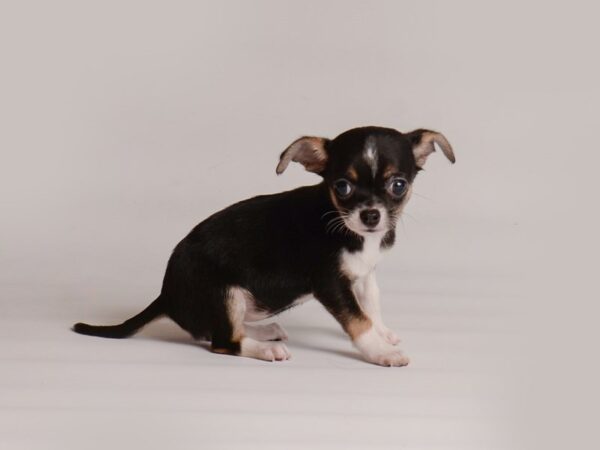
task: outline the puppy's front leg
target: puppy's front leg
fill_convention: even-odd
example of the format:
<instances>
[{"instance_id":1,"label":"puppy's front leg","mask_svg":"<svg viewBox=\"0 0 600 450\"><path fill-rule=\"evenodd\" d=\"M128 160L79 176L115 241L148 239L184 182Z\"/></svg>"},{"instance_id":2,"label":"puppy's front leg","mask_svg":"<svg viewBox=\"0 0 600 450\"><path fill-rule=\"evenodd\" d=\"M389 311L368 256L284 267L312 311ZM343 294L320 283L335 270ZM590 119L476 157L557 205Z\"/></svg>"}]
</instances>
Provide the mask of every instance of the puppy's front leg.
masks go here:
<instances>
[{"instance_id":1,"label":"puppy's front leg","mask_svg":"<svg viewBox=\"0 0 600 450\"><path fill-rule=\"evenodd\" d=\"M353 284L353 290L359 301L361 307L364 312L371 320L376 329L389 344L396 345L400 342L400 338L383 323L380 307L379 294L379 290L374 271L363 277L356 280Z\"/></svg>"},{"instance_id":2,"label":"puppy's front leg","mask_svg":"<svg viewBox=\"0 0 600 450\"><path fill-rule=\"evenodd\" d=\"M384 366L404 366L408 364L409 360L398 348L386 342L376 328L372 320L362 310L348 280L343 279L338 282L315 291L315 296L338 321L346 332L351 338L355 346L363 355L367 361Z\"/></svg>"}]
</instances>

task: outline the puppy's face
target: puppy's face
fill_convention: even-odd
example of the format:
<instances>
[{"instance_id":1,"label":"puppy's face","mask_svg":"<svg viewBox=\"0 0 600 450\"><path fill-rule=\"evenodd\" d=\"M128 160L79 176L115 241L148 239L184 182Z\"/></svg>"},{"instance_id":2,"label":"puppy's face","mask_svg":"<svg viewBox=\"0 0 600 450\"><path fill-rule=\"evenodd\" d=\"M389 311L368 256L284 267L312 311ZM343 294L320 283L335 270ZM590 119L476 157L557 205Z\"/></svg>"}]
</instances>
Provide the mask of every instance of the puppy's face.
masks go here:
<instances>
[{"instance_id":1,"label":"puppy's face","mask_svg":"<svg viewBox=\"0 0 600 450\"><path fill-rule=\"evenodd\" d=\"M322 174L329 189L329 194L333 203L340 214L347 228L360 235L369 233L387 231L394 228L399 215L410 196L412 183L418 170L410 143L407 138L397 131L377 128L361 128L348 131L337 137L327 145L328 163Z\"/></svg>"},{"instance_id":2,"label":"puppy's face","mask_svg":"<svg viewBox=\"0 0 600 450\"><path fill-rule=\"evenodd\" d=\"M364 236L370 233L383 232L393 229L401 212L411 195L412 184L418 171L423 167L428 155L435 150L434 143L438 144L449 159L454 163L454 157L451 146L441 134L426 130L416 130L410 133L404 134L392 129L375 127L365 127L348 130L332 140L313 137L304 137L294 142L281 156L277 170L280 174L291 160L300 162L310 171L317 173L323 177L328 188L331 200L347 228L356 233ZM341 222L332 221L334 227Z\"/></svg>"}]
</instances>

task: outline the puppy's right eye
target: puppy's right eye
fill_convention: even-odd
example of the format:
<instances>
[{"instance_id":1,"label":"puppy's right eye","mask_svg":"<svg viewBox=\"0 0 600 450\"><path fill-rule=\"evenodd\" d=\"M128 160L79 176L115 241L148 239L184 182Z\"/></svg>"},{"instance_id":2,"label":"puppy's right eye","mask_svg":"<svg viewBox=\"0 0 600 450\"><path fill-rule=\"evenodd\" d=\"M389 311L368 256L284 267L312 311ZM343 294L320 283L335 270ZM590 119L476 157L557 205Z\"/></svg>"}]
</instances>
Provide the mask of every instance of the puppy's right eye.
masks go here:
<instances>
[{"instance_id":1,"label":"puppy's right eye","mask_svg":"<svg viewBox=\"0 0 600 450\"><path fill-rule=\"evenodd\" d=\"M348 198L352 194L354 190L354 186L348 181L344 179L340 179L335 182L333 186L336 193L340 198Z\"/></svg>"}]
</instances>

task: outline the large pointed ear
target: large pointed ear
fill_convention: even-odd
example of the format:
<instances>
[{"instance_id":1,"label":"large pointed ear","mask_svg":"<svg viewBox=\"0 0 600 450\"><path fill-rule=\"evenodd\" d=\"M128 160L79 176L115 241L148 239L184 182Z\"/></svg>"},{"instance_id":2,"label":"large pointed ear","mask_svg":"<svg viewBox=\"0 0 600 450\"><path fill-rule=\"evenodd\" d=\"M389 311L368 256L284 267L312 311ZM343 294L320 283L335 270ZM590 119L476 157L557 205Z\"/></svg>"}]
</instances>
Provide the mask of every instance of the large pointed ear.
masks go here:
<instances>
[{"instance_id":1,"label":"large pointed ear","mask_svg":"<svg viewBox=\"0 0 600 450\"><path fill-rule=\"evenodd\" d=\"M311 137L305 136L293 142L280 156L280 161L276 169L277 174L283 173L287 167L290 161L298 162L304 165L306 170L319 174L324 170L327 162L327 153L325 147L328 140L320 137Z\"/></svg>"},{"instance_id":2,"label":"large pointed ear","mask_svg":"<svg viewBox=\"0 0 600 450\"><path fill-rule=\"evenodd\" d=\"M423 168L428 156L435 151L434 143L439 146L446 157L453 163L456 161L451 144L449 142L443 134L433 131L424 129L418 129L404 135L409 139L412 146L416 163L418 167Z\"/></svg>"}]
</instances>

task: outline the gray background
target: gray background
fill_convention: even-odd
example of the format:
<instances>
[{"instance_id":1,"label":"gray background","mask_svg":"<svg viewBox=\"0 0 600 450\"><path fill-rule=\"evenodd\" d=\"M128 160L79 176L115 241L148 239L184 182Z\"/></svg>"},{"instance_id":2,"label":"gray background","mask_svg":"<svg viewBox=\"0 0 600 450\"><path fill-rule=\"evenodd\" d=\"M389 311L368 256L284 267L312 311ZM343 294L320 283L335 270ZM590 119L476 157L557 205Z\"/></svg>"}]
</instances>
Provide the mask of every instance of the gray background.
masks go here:
<instances>
[{"instance_id":1,"label":"gray background","mask_svg":"<svg viewBox=\"0 0 600 450\"><path fill-rule=\"evenodd\" d=\"M418 448L593 447L586 431L593 417L585 407L598 399L595 380L597 273L597 143L599 86L597 9L592 2L332 2L134 2L4 2L0 3L0 207L0 442L15 448L91 448L127 443L178 448L367 448ZM423 126L443 132L454 145L458 163L451 167L440 154L430 158L400 228L397 246L380 267L384 312L414 363L406 369L388 370L362 364L327 313L313 303L284 315L294 360L279 366L209 354L165 320L148 327L137 340L118 342L76 336L67 329L73 321L117 322L140 310L157 294L170 250L199 220L237 200L319 181L296 166L277 178L274 172L279 152L301 134L333 137L348 128L371 123L406 131Z\"/></svg>"}]
</instances>

